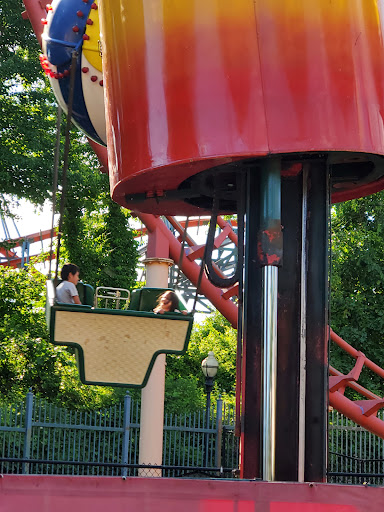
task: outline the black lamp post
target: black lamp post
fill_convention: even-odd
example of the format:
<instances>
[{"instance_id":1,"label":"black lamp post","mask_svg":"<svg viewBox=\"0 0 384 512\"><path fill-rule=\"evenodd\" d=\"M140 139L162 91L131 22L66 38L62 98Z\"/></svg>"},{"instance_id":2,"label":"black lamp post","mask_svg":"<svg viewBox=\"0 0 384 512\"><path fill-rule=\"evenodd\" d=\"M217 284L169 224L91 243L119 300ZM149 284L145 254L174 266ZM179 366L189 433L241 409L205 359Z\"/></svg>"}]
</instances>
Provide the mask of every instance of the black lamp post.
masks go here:
<instances>
[{"instance_id":1,"label":"black lamp post","mask_svg":"<svg viewBox=\"0 0 384 512\"><path fill-rule=\"evenodd\" d=\"M205 377L206 406L206 425L205 442L204 457L205 463L205 467L208 467L208 457L209 435L208 428L209 430L210 416L211 394L214 384L215 377L219 366L219 364L215 357L213 352L211 350L208 354L207 358L204 359L201 364L203 373Z\"/></svg>"}]
</instances>

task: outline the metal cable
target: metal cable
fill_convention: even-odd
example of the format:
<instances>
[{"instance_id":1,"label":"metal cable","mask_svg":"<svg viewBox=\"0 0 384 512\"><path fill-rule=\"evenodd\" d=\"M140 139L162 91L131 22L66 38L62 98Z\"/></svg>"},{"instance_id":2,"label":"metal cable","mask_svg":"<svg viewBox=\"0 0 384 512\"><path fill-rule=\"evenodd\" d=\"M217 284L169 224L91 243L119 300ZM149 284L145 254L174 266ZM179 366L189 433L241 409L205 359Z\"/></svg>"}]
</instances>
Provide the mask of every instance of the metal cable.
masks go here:
<instances>
[{"instance_id":1,"label":"metal cable","mask_svg":"<svg viewBox=\"0 0 384 512\"><path fill-rule=\"evenodd\" d=\"M49 266L48 279L51 279L53 248L54 224L54 219L56 207L57 194L58 178L58 172L60 156L60 134L61 118L62 110L59 104L57 109L56 130L56 143L54 159L53 177L52 196L52 213L51 232L50 253Z\"/></svg>"},{"instance_id":2,"label":"metal cable","mask_svg":"<svg viewBox=\"0 0 384 512\"><path fill-rule=\"evenodd\" d=\"M238 282L240 273L240 266L239 256L234 274L230 277L222 277L217 274L214 269L212 259L212 253L214 249L214 245L216 226L219 209L219 200L217 192L215 190L213 201L212 214L209 227L206 245L207 252L206 263L206 273L209 280L214 286L221 288L228 288ZM239 204L239 198L243 195L244 186L243 184L244 180L243 173L239 173L237 176L237 190L238 202ZM238 217L238 249L243 243L243 218Z\"/></svg>"},{"instance_id":3,"label":"metal cable","mask_svg":"<svg viewBox=\"0 0 384 512\"><path fill-rule=\"evenodd\" d=\"M178 270L176 278L175 287L175 289L177 289L179 282L183 257L184 257L185 247L186 238L188 225L189 223L189 216L187 216L185 224L183 233L182 238L180 253L178 264Z\"/></svg>"},{"instance_id":4,"label":"metal cable","mask_svg":"<svg viewBox=\"0 0 384 512\"><path fill-rule=\"evenodd\" d=\"M69 157L70 141L70 131L73 106L74 92L74 87L76 72L77 61L79 53L75 50L72 54L70 78L68 102L68 108L65 135L65 144L63 158L62 183L62 191L60 207L58 232L57 241L56 263L55 280L58 280L58 271L61 242L63 219L63 214L66 200L67 180L67 173Z\"/></svg>"},{"instance_id":5,"label":"metal cable","mask_svg":"<svg viewBox=\"0 0 384 512\"><path fill-rule=\"evenodd\" d=\"M241 189L238 201L238 211L237 215L238 219L238 259L239 269L238 292L238 315L237 338L236 365L235 415L235 435L240 438L241 432L241 412L242 378L243 339L243 280L244 258L244 229L245 207L245 193L248 174L242 174L241 179Z\"/></svg>"}]
</instances>

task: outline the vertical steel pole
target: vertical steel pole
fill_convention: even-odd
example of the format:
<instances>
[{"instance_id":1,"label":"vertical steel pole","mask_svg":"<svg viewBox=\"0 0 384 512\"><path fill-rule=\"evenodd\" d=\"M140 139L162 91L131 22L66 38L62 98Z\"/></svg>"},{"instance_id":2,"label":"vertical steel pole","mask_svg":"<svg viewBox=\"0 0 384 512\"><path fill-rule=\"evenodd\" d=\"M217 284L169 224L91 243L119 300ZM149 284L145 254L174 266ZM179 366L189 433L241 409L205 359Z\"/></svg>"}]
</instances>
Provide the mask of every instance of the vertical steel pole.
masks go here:
<instances>
[{"instance_id":1,"label":"vertical steel pole","mask_svg":"<svg viewBox=\"0 0 384 512\"><path fill-rule=\"evenodd\" d=\"M298 475L298 439L299 381L298 367L300 356L299 350L301 322L300 311L301 290L302 204L302 169L293 176L282 178L281 189L281 221L284 228L283 232L284 246L284 261L279 271L278 282L278 321L277 392L276 451L276 464L275 479L281 481L297 481Z\"/></svg>"},{"instance_id":2,"label":"vertical steel pole","mask_svg":"<svg viewBox=\"0 0 384 512\"><path fill-rule=\"evenodd\" d=\"M206 427L205 440L205 452L204 463L205 467L208 467L209 453L209 431L210 417L211 395L211 388L210 386L206 386L206 422L205 429Z\"/></svg>"},{"instance_id":3,"label":"vertical steel pole","mask_svg":"<svg viewBox=\"0 0 384 512\"><path fill-rule=\"evenodd\" d=\"M29 459L30 457L31 444L32 424L33 400L33 394L30 390L27 394L26 398L25 421L24 447L23 452L23 459ZM22 474L29 474L29 463L22 463Z\"/></svg>"},{"instance_id":4,"label":"vertical steel pole","mask_svg":"<svg viewBox=\"0 0 384 512\"><path fill-rule=\"evenodd\" d=\"M278 269L274 266L265 266L264 271L263 294L264 301L263 316L263 426L262 430L263 436L263 480L271 481L275 479L276 428L276 402L277 362L277 295Z\"/></svg>"},{"instance_id":5,"label":"vertical steel pole","mask_svg":"<svg viewBox=\"0 0 384 512\"><path fill-rule=\"evenodd\" d=\"M262 299L260 291L262 284L262 269L258 259L259 253L258 235L260 228L260 172L258 167L252 166L247 172L245 239L244 270L244 288L238 291L243 294L243 352L241 378L241 431L239 457L240 465L240 478L250 479L261 478L262 474L261 461L261 440L262 382L261 368L262 364L261 358L262 332Z\"/></svg>"},{"instance_id":6,"label":"vertical steel pole","mask_svg":"<svg viewBox=\"0 0 384 512\"><path fill-rule=\"evenodd\" d=\"M329 300L328 293L328 244L330 185L330 171L327 161L317 161L311 163L308 173L308 204L307 227L308 250L307 259L307 295L306 318L306 337L308 341L306 348L306 371L305 452L305 481L326 482L327 449L328 399L328 364L327 360L328 350L328 306Z\"/></svg>"},{"instance_id":7,"label":"vertical steel pole","mask_svg":"<svg viewBox=\"0 0 384 512\"><path fill-rule=\"evenodd\" d=\"M278 266L281 262L282 243L281 226L281 168L279 159L270 159L265 162L261 172L260 197L260 232L259 236L260 250L260 258L263 269L262 295L263 299L263 316L262 320L263 328L263 386L262 439L263 443L262 456L263 479L272 482L275 478L276 430L276 394L277 372L277 308L278 286Z\"/></svg>"},{"instance_id":8,"label":"vertical steel pole","mask_svg":"<svg viewBox=\"0 0 384 512\"><path fill-rule=\"evenodd\" d=\"M299 392L298 415L298 482L304 482L305 476L305 413L306 409L305 405L306 399L306 354L307 332L306 326L307 316L307 226L308 204L308 164L304 164L303 169L302 204L301 254L300 291L300 317L299 366Z\"/></svg>"}]
</instances>

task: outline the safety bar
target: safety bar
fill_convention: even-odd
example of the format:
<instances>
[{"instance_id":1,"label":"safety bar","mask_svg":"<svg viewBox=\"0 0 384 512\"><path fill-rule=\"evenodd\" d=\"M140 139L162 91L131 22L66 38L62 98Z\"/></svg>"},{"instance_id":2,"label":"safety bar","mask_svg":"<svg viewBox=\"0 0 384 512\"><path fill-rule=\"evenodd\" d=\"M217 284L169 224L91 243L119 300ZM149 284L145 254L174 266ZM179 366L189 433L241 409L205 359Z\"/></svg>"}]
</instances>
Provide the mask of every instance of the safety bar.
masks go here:
<instances>
[{"instance_id":1,"label":"safety bar","mask_svg":"<svg viewBox=\"0 0 384 512\"><path fill-rule=\"evenodd\" d=\"M109 287L97 287L94 300L94 305L97 309L97 307L102 307L107 309L128 309L129 304L130 300L130 292L128 289ZM98 303L98 299L105 299L104 307L101 303L101 306ZM110 302L111 300L114 307L110 307ZM124 305L120 308L120 303Z\"/></svg>"}]
</instances>

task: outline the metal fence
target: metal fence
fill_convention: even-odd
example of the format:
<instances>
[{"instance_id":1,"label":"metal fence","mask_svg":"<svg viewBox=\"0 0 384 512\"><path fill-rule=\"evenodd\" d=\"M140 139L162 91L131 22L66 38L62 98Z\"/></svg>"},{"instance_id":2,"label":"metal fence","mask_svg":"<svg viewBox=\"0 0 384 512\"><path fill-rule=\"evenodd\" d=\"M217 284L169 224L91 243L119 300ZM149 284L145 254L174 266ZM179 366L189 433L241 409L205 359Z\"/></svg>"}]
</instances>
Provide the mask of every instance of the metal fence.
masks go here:
<instances>
[{"instance_id":1,"label":"metal fence","mask_svg":"<svg viewBox=\"0 0 384 512\"><path fill-rule=\"evenodd\" d=\"M125 398L124 403L105 409L93 412L66 410L37 399L29 391L24 404L15 404L0 408L0 472L4 473L127 476L158 474L160 469L163 476L176 476L205 474L215 476L232 476L231 470L237 466L238 452L238 440L234 436L234 409L220 399L214 404L208 416L208 426L205 411L182 415L166 414L164 419L163 464L162 468L144 467L138 465L140 425L140 410L139 403L132 401L128 394Z\"/></svg>"},{"instance_id":2,"label":"metal fence","mask_svg":"<svg viewBox=\"0 0 384 512\"><path fill-rule=\"evenodd\" d=\"M384 440L361 427L338 412L334 410L329 413L329 451L328 482L339 483L361 484L365 483L373 485L384 485ZM378 415L379 419L384 419L384 412L379 410Z\"/></svg>"},{"instance_id":3,"label":"metal fence","mask_svg":"<svg viewBox=\"0 0 384 512\"><path fill-rule=\"evenodd\" d=\"M164 420L163 465L157 468L139 465L140 406L127 395L123 403L98 411L72 411L57 407L37 399L29 392L24 403L0 407L0 473L6 473L122 476L151 475L174 476L196 476L233 477L232 470L238 469L238 439L234 435L234 408L219 399L213 406L208 417L209 425L207 429L205 411L182 415L166 414ZM329 416L329 451L328 482L341 483L384 485L384 440L375 436L336 411L330 411Z\"/></svg>"}]
</instances>

